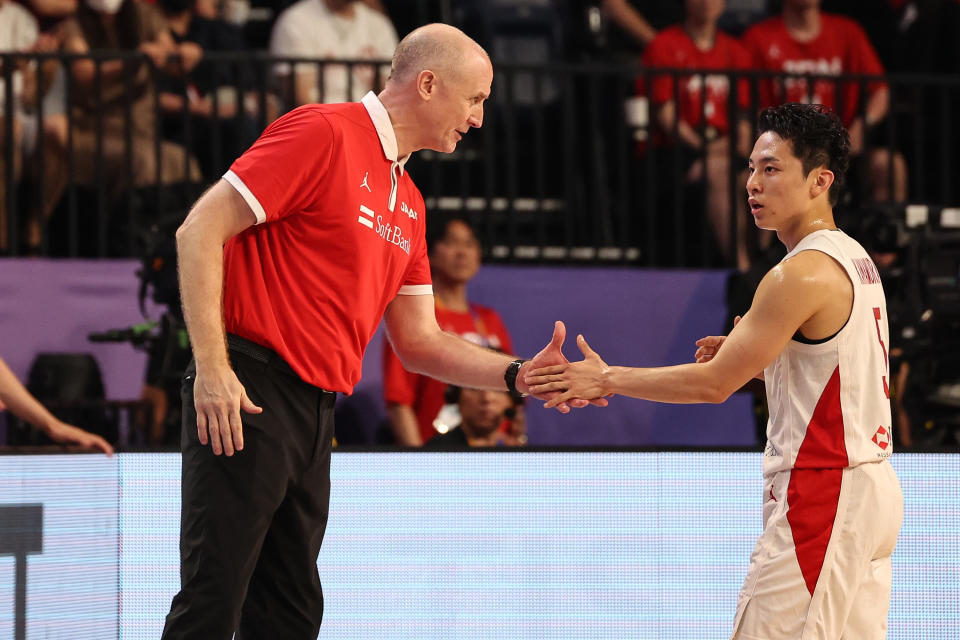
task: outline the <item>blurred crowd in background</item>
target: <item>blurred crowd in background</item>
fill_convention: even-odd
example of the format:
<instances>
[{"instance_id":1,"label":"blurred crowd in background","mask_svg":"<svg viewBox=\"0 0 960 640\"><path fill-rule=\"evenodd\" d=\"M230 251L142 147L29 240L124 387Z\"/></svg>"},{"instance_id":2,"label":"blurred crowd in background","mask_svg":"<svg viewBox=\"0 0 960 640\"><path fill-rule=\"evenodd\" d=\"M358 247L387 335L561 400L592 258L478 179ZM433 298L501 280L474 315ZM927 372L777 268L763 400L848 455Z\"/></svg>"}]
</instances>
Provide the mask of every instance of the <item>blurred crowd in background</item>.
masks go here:
<instances>
[{"instance_id":1,"label":"blurred crowd in background","mask_svg":"<svg viewBox=\"0 0 960 640\"><path fill-rule=\"evenodd\" d=\"M960 339L960 163L956 157L960 135L960 0L597 0L0 0L0 256L132 257L143 260L142 277L166 312L152 331L122 336L152 349L142 398L151 405L150 444L176 443L178 373L190 357L176 293L172 233L191 203L275 118L304 103L354 101L383 86L398 37L427 22L447 22L461 27L489 51L497 72L485 124L448 159L424 151L409 163L440 226L430 242L439 317L444 326L491 348L512 351L508 333L494 310L472 304L465 292L482 259L541 264L578 263L730 269L729 317L745 312L760 276L782 256L782 246L748 219L743 188L755 114L767 105L790 101L823 103L836 110L850 131L855 161L837 222L870 250L884 277L891 317L893 397L900 444L960 445ZM444 446L525 445L522 402L501 394L476 395L405 376L388 355L384 364L388 418L380 441L419 447L442 434Z\"/></svg>"}]
</instances>

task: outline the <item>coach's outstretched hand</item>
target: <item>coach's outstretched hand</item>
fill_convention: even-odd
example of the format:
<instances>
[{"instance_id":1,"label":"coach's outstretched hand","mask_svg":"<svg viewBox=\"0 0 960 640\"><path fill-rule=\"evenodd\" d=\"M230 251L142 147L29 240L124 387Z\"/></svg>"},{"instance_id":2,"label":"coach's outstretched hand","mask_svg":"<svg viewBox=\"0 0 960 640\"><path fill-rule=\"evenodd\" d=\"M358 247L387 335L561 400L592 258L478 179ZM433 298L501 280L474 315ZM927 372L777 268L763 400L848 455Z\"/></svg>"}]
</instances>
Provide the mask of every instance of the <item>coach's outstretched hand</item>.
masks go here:
<instances>
[{"instance_id":1,"label":"coach's outstretched hand","mask_svg":"<svg viewBox=\"0 0 960 640\"><path fill-rule=\"evenodd\" d=\"M565 324L561 321L556 321L551 342L531 360L524 365L518 376L518 390L524 393L528 393L541 400L550 401L554 399L560 394L556 391L538 392L529 388L529 375L536 370L558 366L564 366L570 364L562 351L562 347L565 340L566 330ZM562 413L568 413L571 407L581 408L591 404L603 407L608 405L606 398L600 398L591 402L586 399L578 398L571 398L569 402L565 401L550 403L549 408L556 408Z\"/></svg>"},{"instance_id":2,"label":"coach's outstretched hand","mask_svg":"<svg viewBox=\"0 0 960 640\"><path fill-rule=\"evenodd\" d=\"M530 363L534 365L524 378L524 383L529 386L530 393L539 399L546 400L545 408L552 408L567 404L580 407L590 403L600 406L606 406L608 393L603 384L603 377L610 367L590 348L583 335L578 335L577 340L578 346L584 355L584 360L572 364L564 357L563 362L546 366L535 360ZM563 323L558 321L557 325L563 327Z\"/></svg>"}]
</instances>

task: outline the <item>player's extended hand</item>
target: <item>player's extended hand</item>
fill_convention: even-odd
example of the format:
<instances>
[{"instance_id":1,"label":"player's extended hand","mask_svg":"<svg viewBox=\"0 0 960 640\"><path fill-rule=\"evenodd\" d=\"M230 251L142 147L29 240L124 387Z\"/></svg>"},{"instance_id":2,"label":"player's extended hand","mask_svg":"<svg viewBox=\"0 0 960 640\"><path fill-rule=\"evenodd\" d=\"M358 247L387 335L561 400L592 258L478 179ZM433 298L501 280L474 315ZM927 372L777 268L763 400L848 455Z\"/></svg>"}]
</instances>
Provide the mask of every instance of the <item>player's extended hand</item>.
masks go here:
<instances>
[{"instance_id":1,"label":"player's extended hand","mask_svg":"<svg viewBox=\"0 0 960 640\"><path fill-rule=\"evenodd\" d=\"M523 366L522 370L518 373L518 390L524 393L528 393L541 400L550 400L559 394L555 392L546 394L530 391L528 381L530 371L556 365L565 365L570 363L562 352L562 347L565 340L566 332L565 324L561 321L556 321L551 342L531 360ZM586 400L577 398L569 402L552 403L551 408L556 408L562 413L568 413L571 407L581 408L591 403ZM607 401L601 398L592 403L598 406L606 406Z\"/></svg>"},{"instance_id":2,"label":"player's extended hand","mask_svg":"<svg viewBox=\"0 0 960 640\"><path fill-rule=\"evenodd\" d=\"M197 415L198 436L201 443L205 445L210 442L213 453L217 455L224 453L228 456L243 449L243 435L240 411L257 414L262 412L262 408L254 404L247 395L243 386L232 369L228 365L203 372L198 368L196 379L194 383L194 402Z\"/></svg>"},{"instance_id":3,"label":"player's extended hand","mask_svg":"<svg viewBox=\"0 0 960 640\"><path fill-rule=\"evenodd\" d=\"M597 404L605 405L608 392L606 388L606 377L609 367L596 352L592 350L583 336L578 334L577 343L585 358L580 362L560 364L533 369L525 378L532 394L539 398L549 398L545 405L548 409L567 402L572 403L577 400L592 401Z\"/></svg>"},{"instance_id":4,"label":"player's extended hand","mask_svg":"<svg viewBox=\"0 0 960 640\"><path fill-rule=\"evenodd\" d=\"M47 430L47 435L55 442L62 444L72 444L88 450L98 450L110 457L114 452L113 447L102 437L58 420Z\"/></svg>"},{"instance_id":5,"label":"player's extended hand","mask_svg":"<svg viewBox=\"0 0 960 640\"><path fill-rule=\"evenodd\" d=\"M706 336L696 341L695 344L698 347L694 355L696 363L704 363L710 361L717 353L726 339L726 336ZM734 320L734 328L740 322L741 316L737 315Z\"/></svg>"}]
</instances>

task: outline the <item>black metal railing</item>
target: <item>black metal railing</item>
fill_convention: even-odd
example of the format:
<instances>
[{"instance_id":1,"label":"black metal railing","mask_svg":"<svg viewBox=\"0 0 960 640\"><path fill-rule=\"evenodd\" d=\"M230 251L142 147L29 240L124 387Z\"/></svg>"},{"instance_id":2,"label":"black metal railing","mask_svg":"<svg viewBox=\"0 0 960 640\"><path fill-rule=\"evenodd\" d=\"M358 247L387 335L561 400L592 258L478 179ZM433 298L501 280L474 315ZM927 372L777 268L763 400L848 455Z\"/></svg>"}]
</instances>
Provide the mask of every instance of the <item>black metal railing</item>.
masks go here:
<instances>
[{"instance_id":1,"label":"black metal railing","mask_svg":"<svg viewBox=\"0 0 960 640\"><path fill-rule=\"evenodd\" d=\"M408 166L427 201L428 211L459 211L476 225L491 259L505 261L595 261L681 267L736 266L739 245L755 253L758 237L746 223L743 171L764 83L787 80L832 83L838 98L837 111L847 111L845 86L860 89L852 116L866 117L868 90L882 81L890 92L889 115L870 129L850 193L839 209L847 216L877 199L955 205L960 165L952 152L960 138L953 116L960 111L960 78L933 76L786 76L764 72L632 68L607 64L528 65L497 63L493 91L487 104L483 129L469 133L453 155L419 151ZM47 54L1 54L2 121L0 213L0 255L139 256L144 232L174 227L203 188L215 180L271 120L304 100L355 99L367 89L382 87L388 68L385 63L277 58L257 53L206 53L200 65L189 73L157 69L139 53L95 52L86 56ZM696 135L712 144L698 149L680 143L680 117L668 123L642 90L665 78L672 79L672 103L681 103L681 83L721 83L728 87L726 131L708 125L708 102L701 101ZM15 95L18 74L36 73L32 95ZM106 63L122 60L121 72L104 73ZM81 78L77 67L92 62L94 71ZM906 168L907 185L897 184L900 165ZM310 72L300 86L291 70Z\"/></svg>"}]
</instances>

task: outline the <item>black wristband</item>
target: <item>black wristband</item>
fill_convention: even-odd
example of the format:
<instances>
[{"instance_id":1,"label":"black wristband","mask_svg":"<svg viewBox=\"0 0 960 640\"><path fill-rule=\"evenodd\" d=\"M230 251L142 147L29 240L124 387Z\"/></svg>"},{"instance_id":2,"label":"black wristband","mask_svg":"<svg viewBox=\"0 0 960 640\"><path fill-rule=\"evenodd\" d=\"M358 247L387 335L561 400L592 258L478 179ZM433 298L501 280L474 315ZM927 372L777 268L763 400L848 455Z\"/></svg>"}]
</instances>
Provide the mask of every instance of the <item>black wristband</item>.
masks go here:
<instances>
[{"instance_id":1,"label":"black wristband","mask_svg":"<svg viewBox=\"0 0 960 640\"><path fill-rule=\"evenodd\" d=\"M507 388L511 395L521 397L525 394L522 394L517 390L516 383L517 376L520 369L525 360L517 359L510 363L506 369L504 374L504 378Z\"/></svg>"}]
</instances>

